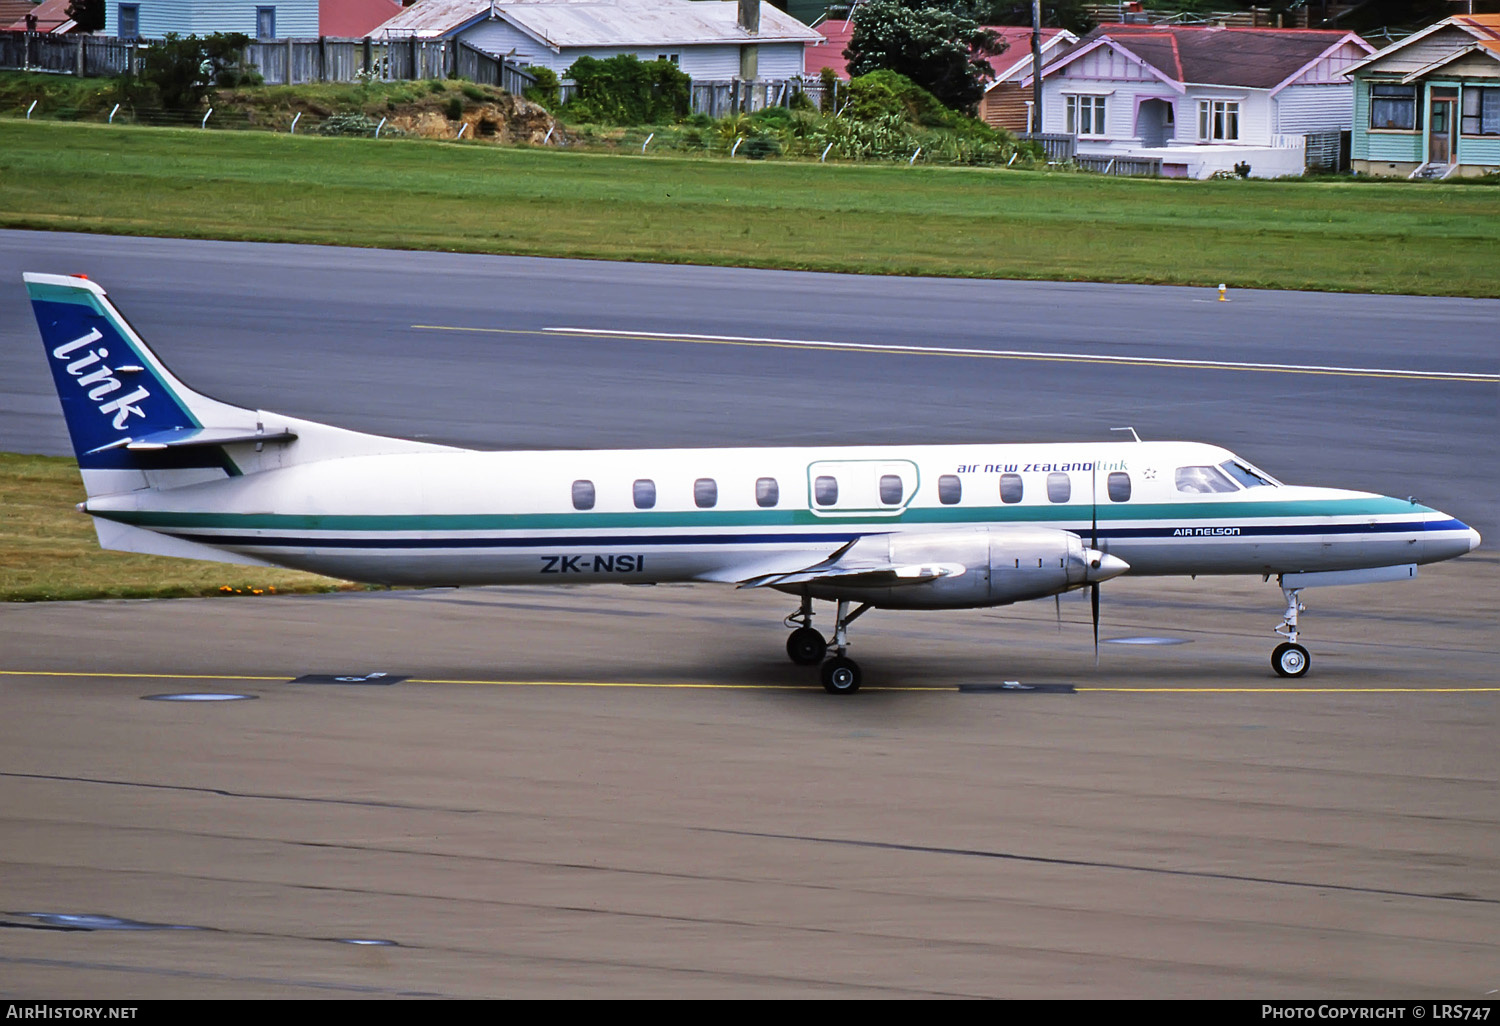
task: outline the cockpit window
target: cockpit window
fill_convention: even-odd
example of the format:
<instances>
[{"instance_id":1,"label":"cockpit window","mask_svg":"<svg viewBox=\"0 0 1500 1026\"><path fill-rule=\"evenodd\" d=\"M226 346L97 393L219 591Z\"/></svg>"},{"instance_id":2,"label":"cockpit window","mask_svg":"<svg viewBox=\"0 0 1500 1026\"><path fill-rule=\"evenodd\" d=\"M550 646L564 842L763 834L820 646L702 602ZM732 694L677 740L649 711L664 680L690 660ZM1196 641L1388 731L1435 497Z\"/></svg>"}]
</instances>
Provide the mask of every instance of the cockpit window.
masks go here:
<instances>
[{"instance_id":1,"label":"cockpit window","mask_svg":"<svg viewBox=\"0 0 1500 1026\"><path fill-rule=\"evenodd\" d=\"M1274 486L1276 482L1247 464L1232 460L1220 464L1219 467L1246 488L1266 486Z\"/></svg>"},{"instance_id":2,"label":"cockpit window","mask_svg":"<svg viewBox=\"0 0 1500 1026\"><path fill-rule=\"evenodd\" d=\"M1222 472L1214 466L1190 466L1177 468L1175 472L1175 486L1179 492L1199 494L1233 492L1237 490L1237 486Z\"/></svg>"}]
</instances>

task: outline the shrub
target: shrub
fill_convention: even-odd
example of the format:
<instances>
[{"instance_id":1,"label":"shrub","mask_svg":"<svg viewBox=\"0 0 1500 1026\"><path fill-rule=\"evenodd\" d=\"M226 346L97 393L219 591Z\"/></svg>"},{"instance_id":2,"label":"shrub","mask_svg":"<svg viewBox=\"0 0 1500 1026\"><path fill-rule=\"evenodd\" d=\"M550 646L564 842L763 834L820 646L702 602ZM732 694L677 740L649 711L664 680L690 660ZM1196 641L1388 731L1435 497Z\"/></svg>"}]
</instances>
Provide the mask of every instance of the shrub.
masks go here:
<instances>
[{"instance_id":1,"label":"shrub","mask_svg":"<svg viewBox=\"0 0 1500 1026\"><path fill-rule=\"evenodd\" d=\"M758 160L771 156L775 156L781 154L781 146L776 139L763 136L748 138L741 148L741 152L749 159Z\"/></svg>"},{"instance_id":2,"label":"shrub","mask_svg":"<svg viewBox=\"0 0 1500 1026\"><path fill-rule=\"evenodd\" d=\"M369 137L374 135L378 123L361 112L342 112L329 116L318 129L320 134L334 136L356 136Z\"/></svg>"},{"instance_id":3,"label":"shrub","mask_svg":"<svg viewBox=\"0 0 1500 1026\"><path fill-rule=\"evenodd\" d=\"M559 105L560 97L560 81L556 73L549 68L540 66L528 66L525 70L537 79L536 85L525 88L523 94L525 98L551 111Z\"/></svg>"},{"instance_id":4,"label":"shrub","mask_svg":"<svg viewBox=\"0 0 1500 1026\"><path fill-rule=\"evenodd\" d=\"M448 120L455 121L461 120L464 112L464 107L461 99L455 96L450 98L445 106L445 113Z\"/></svg>"},{"instance_id":5,"label":"shrub","mask_svg":"<svg viewBox=\"0 0 1500 1026\"><path fill-rule=\"evenodd\" d=\"M140 79L154 89L162 107L172 110L192 110L200 107L213 86L232 87L260 78L243 64L244 49L250 42L249 37L241 33L216 33L202 38L191 34L185 37L168 32L162 41L151 44L142 55Z\"/></svg>"},{"instance_id":6,"label":"shrub","mask_svg":"<svg viewBox=\"0 0 1500 1026\"><path fill-rule=\"evenodd\" d=\"M605 60L585 56L577 59L565 74L577 84L576 98L568 104L566 110L573 119L621 125L636 125L675 120L686 115L690 105L690 79L674 64L666 60L643 62L631 55L618 55Z\"/></svg>"}]
</instances>

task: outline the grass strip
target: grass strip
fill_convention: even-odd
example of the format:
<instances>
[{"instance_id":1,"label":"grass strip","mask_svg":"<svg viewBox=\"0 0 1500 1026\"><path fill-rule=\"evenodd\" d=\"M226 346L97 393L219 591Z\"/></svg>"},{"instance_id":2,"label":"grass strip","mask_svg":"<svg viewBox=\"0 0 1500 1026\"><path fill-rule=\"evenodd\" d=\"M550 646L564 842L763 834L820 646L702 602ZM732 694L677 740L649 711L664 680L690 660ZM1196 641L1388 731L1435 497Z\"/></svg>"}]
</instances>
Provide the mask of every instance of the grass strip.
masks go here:
<instances>
[{"instance_id":1,"label":"grass strip","mask_svg":"<svg viewBox=\"0 0 1500 1026\"><path fill-rule=\"evenodd\" d=\"M0 453L0 602L109 598L152 598L231 594L262 594L329 591L362 587L307 573L101 550L96 539L92 519L75 511L75 505L86 498L75 460L68 458Z\"/></svg>"},{"instance_id":2,"label":"grass strip","mask_svg":"<svg viewBox=\"0 0 1500 1026\"><path fill-rule=\"evenodd\" d=\"M606 155L473 143L295 137L283 135L0 120L0 227L858 272L969 277L1100 281L1500 297L1500 189L1471 185L1368 181L1176 181L978 169Z\"/></svg>"}]
</instances>

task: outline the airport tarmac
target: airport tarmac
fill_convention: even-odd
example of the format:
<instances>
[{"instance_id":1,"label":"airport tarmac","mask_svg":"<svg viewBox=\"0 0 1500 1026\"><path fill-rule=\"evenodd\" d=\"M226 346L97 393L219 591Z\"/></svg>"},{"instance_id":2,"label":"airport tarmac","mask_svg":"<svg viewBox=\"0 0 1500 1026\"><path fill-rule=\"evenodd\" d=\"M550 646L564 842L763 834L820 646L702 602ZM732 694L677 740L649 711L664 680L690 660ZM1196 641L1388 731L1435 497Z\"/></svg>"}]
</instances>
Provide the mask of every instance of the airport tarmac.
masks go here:
<instances>
[{"instance_id":1,"label":"airport tarmac","mask_svg":"<svg viewBox=\"0 0 1500 1026\"><path fill-rule=\"evenodd\" d=\"M1500 987L1497 621L1500 560L1482 551L1398 584L1308 591L1303 626L1313 668L1301 681L1275 678L1268 662L1281 595L1259 579L1117 580L1104 586L1102 637L1180 641L1178 645L1104 643L1095 668L1086 601L1043 602L977 612L869 613L852 631L867 687L856 696L831 697L782 654L787 596L712 587L470 590L0 606L0 926L0 995L10 998L529 997L1485 998ZM377 672L407 678L397 683L289 683L301 675L361 676ZM247 694L241 702L142 701L167 693Z\"/></svg>"}]
</instances>

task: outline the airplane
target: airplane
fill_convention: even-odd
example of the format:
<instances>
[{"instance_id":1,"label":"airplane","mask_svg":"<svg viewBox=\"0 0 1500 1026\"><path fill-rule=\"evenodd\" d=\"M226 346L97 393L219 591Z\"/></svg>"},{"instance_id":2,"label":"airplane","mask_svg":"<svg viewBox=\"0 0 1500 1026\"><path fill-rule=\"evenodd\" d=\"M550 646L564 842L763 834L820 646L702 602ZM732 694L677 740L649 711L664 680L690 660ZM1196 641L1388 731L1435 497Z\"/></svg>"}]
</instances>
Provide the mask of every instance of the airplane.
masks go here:
<instances>
[{"instance_id":1,"label":"airplane","mask_svg":"<svg viewBox=\"0 0 1500 1026\"><path fill-rule=\"evenodd\" d=\"M800 604L786 619L788 656L798 665L819 665L823 688L837 695L859 691L863 672L849 654L849 625L867 610L989 608L1089 588L1097 659L1100 585L1118 576L1254 574L1276 579L1286 603L1271 663L1281 677L1304 676L1311 660L1299 637L1300 596L1307 587L1409 579L1419 565L1461 556L1479 546L1480 534L1459 520L1415 501L1340 489L1287 485L1223 447L1184 441L548 451L483 451L377 436L218 401L186 387L156 356L96 283L83 276L26 273L25 280L77 458L100 545L107 549L298 569L364 583L405 586L714 582L791 593ZM836 604L831 637L814 627L814 599Z\"/></svg>"}]
</instances>

